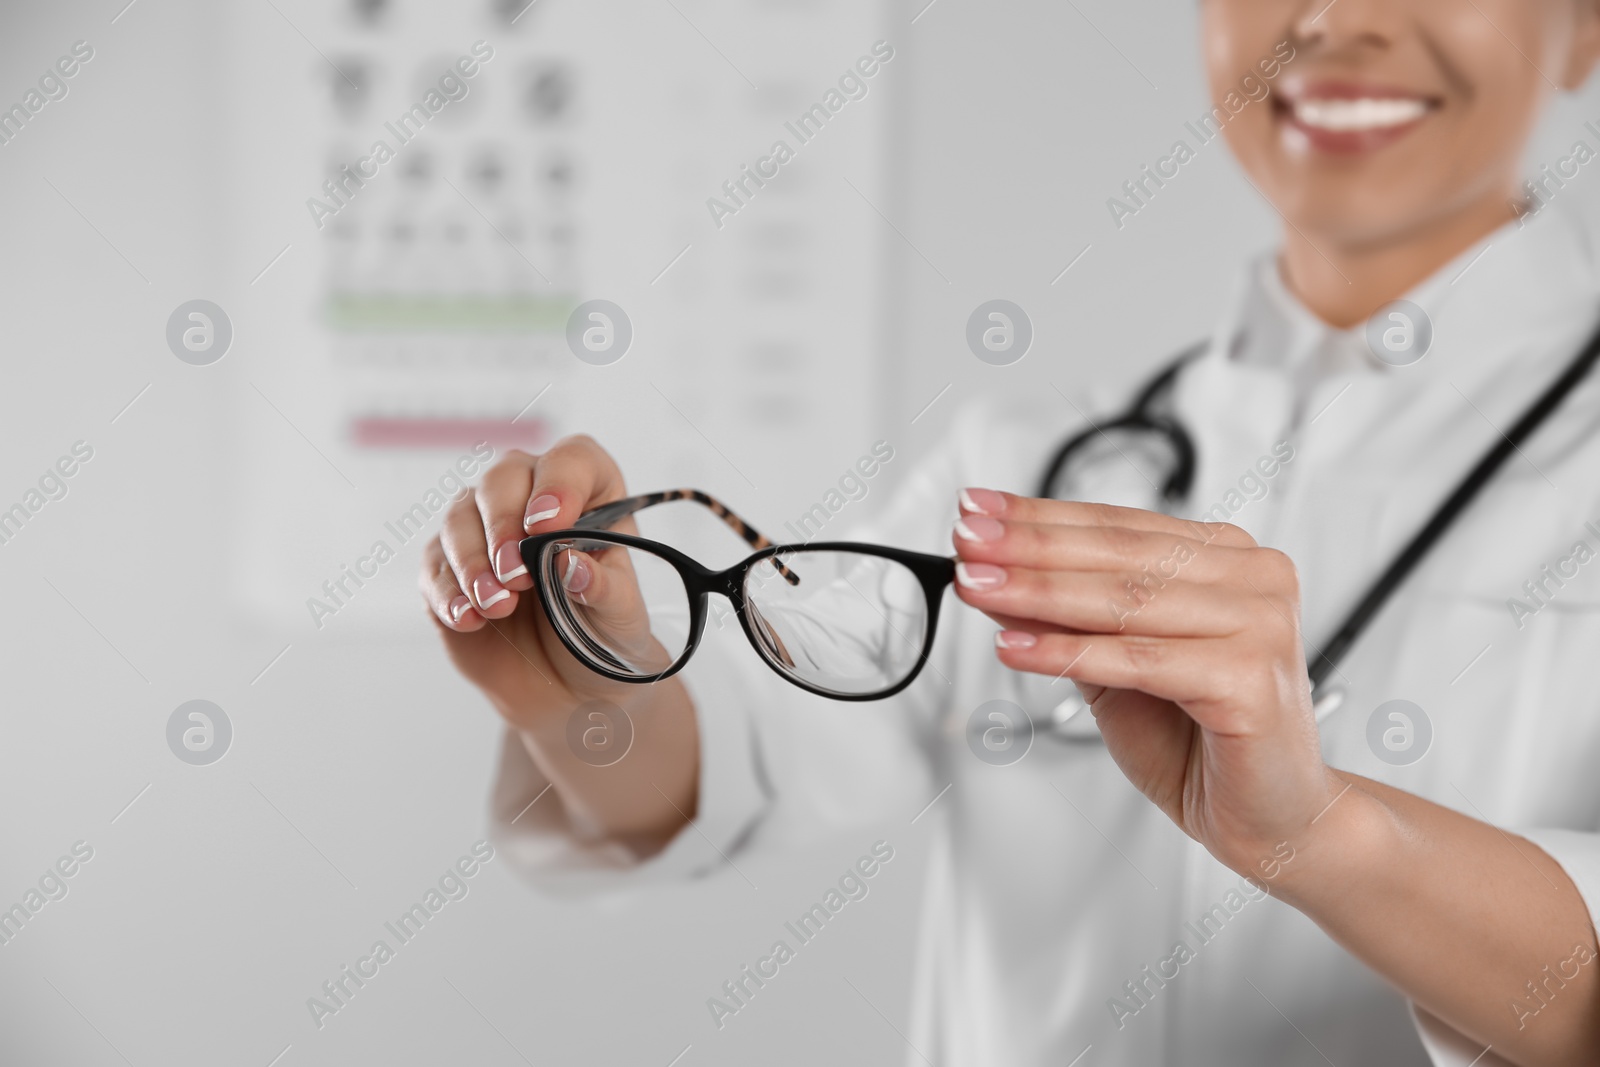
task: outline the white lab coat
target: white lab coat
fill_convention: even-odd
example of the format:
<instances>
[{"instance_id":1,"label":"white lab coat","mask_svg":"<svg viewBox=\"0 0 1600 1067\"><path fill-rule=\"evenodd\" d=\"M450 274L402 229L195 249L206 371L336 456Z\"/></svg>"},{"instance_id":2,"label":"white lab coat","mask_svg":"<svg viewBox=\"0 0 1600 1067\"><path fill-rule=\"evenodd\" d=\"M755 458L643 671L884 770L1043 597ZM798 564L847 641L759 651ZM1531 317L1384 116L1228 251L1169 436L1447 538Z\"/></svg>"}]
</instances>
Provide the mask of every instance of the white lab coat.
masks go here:
<instances>
[{"instance_id":1,"label":"white lab coat","mask_svg":"<svg viewBox=\"0 0 1600 1067\"><path fill-rule=\"evenodd\" d=\"M545 785L514 738L505 745L494 807L504 854L540 886L577 891L708 871L744 849L772 848L865 819L912 818L944 788L941 835L930 870L910 1041L940 1066L1067 1064L1091 1045L1084 1067L1191 1065L1469 1065L1483 1050L1410 1006L1294 909L1272 898L1240 902L1240 879L1181 833L1123 778L1100 743L1038 737L1020 763L994 767L972 756L964 736L971 711L992 698L1022 700L1041 713L1040 679L1023 684L993 656L994 624L947 594L934 658L911 690L882 704L835 704L787 686L756 659L735 627L713 634L685 676L702 718L702 775L698 824L642 864L617 847L579 844L556 804L540 804L508 824ZM1207 512L1287 436L1295 455L1232 520L1294 558L1301 572L1306 640L1318 644L1454 484L1581 346L1600 315L1600 276L1578 222L1553 208L1523 229L1502 229L1410 295L1434 320L1433 350L1417 365L1395 369L1359 355L1360 341L1322 328L1254 265L1206 354L1180 377L1173 403L1198 444L1199 470L1187 512ZM1495 480L1383 611L1338 671L1349 697L1320 727L1327 761L1529 836L1567 869L1594 913L1600 903L1600 559L1579 566L1520 627L1508 603L1549 565L1571 557L1579 540L1600 552L1600 450L1600 377L1583 385ZM1079 419L1058 397L966 409L940 452L919 467L880 525L852 536L947 555L958 487L976 485L1030 494L1049 453ZM1420 705L1434 726L1431 750L1412 766L1379 761L1366 740L1369 714L1396 697ZM1142 976L1182 940L1195 956L1162 986ZM1221 903L1230 917L1208 940L1189 925ZM1296 401L1310 359L1331 369Z\"/></svg>"}]
</instances>

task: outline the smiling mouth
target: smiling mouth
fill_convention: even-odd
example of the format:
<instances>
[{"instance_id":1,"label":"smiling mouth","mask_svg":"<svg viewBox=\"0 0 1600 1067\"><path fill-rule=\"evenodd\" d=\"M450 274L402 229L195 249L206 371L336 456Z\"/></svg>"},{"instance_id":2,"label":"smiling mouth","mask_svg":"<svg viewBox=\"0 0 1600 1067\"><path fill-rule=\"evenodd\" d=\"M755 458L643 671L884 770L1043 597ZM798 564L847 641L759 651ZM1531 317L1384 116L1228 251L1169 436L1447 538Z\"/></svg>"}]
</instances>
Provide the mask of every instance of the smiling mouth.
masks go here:
<instances>
[{"instance_id":1,"label":"smiling mouth","mask_svg":"<svg viewBox=\"0 0 1600 1067\"><path fill-rule=\"evenodd\" d=\"M1324 86L1309 86L1298 93L1278 97L1276 111L1293 146L1340 155L1347 155L1375 151L1399 140L1422 124L1440 105L1438 101L1425 97L1386 91L1375 91L1352 85L1331 84Z\"/></svg>"}]
</instances>

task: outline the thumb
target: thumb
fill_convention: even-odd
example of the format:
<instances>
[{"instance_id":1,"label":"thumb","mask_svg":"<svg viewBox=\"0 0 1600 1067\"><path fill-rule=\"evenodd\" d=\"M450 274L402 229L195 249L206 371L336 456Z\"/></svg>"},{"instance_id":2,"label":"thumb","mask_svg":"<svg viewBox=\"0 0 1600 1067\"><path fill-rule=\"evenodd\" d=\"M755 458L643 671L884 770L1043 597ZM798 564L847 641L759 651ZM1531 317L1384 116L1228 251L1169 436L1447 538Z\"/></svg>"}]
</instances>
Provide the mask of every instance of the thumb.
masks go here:
<instances>
[{"instance_id":1,"label":"thumb","mask_svg":"<svg viewBox=\"0 0 1600 1067\"><path fill-rule=\"evenodd\" d=\"M554 594L562 599L557 608L567 617L562 621L579 632L568 634L595 659L616 670L636 674L652 674L669 669L675 658L653 634L651 614L637 580L630 548L601 541L580 539L562 545L550 558L545 578Z\"/></svg>"}]
</instances>

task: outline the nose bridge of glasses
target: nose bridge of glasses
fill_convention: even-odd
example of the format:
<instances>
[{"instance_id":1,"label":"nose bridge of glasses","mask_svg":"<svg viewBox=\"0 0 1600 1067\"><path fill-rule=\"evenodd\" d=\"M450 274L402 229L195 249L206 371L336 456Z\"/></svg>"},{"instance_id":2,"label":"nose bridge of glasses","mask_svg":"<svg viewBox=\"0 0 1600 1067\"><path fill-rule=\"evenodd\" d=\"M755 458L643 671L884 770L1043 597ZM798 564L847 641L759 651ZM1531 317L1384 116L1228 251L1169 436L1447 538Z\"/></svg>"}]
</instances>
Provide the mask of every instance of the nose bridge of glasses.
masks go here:
<instances>
[{"instance_id":1,"label":"nose bridge of glasses","mask_svg":"<svg viewBox=\"0 0 1600 1067\"><path fill-rule=\"evenodd\" d=\"M703 589L707 592L719 594L729 600L738 611L743 611L746 603L744 592L745 575L752 561L746 560L720 571L709 571L704 575Z\"/></svg>"}]
</instances>

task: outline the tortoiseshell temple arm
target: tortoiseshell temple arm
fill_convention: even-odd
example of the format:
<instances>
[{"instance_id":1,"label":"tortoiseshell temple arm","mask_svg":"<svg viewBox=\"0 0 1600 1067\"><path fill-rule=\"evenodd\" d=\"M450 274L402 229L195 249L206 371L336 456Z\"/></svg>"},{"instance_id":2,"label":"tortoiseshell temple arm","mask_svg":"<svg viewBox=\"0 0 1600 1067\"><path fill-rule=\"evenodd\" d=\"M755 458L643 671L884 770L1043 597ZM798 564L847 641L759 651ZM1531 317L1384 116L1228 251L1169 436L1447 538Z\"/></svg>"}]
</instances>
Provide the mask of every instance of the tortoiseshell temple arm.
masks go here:
<instances>
[{"instance_id":1,"label":"tortoiseshell temple arm","mask_svg":"<svg viewBox=\"0 0 1600 1067\"><path fill-rule=\"evenodd\" d=\"M702 491L690 489L675 489L628 497L599 506L581 515L574 523L574 529L608 529L617 522L646 508L668 502L686 500L698 503L708 508L755 550L771 547L773 542L761 534L725 505ZM799 585L800 578L774 556L773 562L781 575L792 585Z\"/></svg>"}]
</instances>

